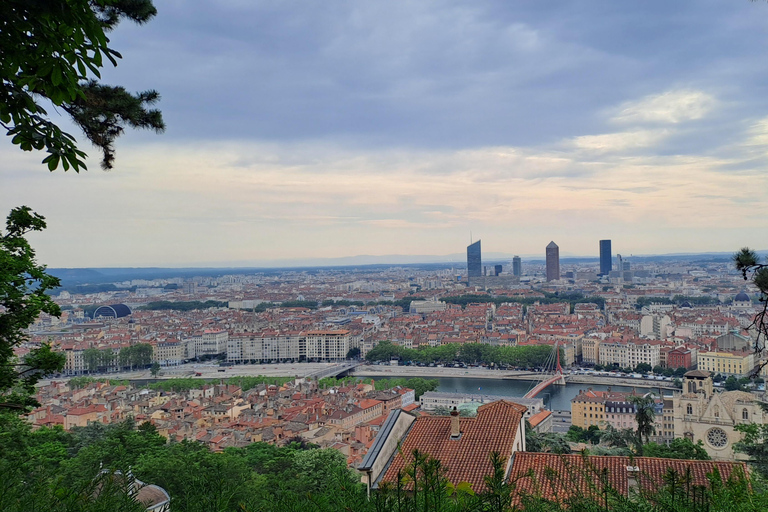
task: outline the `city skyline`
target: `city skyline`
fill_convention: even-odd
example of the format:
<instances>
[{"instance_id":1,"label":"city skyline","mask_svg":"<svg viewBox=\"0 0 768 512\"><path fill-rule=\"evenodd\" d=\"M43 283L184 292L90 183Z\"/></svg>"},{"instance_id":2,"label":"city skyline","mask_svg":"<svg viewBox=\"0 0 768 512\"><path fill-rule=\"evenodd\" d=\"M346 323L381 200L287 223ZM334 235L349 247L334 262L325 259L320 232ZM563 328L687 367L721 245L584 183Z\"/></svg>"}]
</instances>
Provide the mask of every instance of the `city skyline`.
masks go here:
<instances>
[{"instance_id":1,"label":"city skyline","mask_svg":"<svg viewBox=\"0 0 768 512\"><path fill-rule=\"evenodd\" d=\"M163 3L155 20L144 26L120 25L109 37L124 58L116 69L104 68L104 80L137 91L157 88L168 129L164 135L130 131L118 140L115 171L98 171L98 151L85 144L90 172L48 172L38 152L22 152L8 142L0 146L0 209L27 205L48 219L48 230L30 236L39 260L53 267L220 265L372 255L455 254L470 229L486 238L486 252L534 255L552 238L573 255L595 254L595 240L610 238L623 254L734 252L746 245L761 250L759 234L768 230L768 197L758 191L768 190L768 100L762 92L768 77L763 50L768 44L768 6L758 3L645 2L631 5L584 2L556 12L542 4L404 2L395 9L385 2L358 4L334 1L319 5L220 4L199 0L191 4ZM83 137L62 118L62 129Z\"/></svg>"}]
</instances>

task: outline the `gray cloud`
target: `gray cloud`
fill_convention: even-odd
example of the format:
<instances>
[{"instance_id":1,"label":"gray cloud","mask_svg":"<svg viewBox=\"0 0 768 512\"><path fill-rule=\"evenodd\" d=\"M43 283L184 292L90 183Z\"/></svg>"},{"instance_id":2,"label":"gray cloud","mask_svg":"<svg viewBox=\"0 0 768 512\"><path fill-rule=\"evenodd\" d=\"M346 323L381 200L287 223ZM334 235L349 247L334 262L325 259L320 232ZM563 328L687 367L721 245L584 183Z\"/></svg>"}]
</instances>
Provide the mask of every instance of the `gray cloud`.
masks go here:
<instances>
[{"instance_id":1,"label":"gray cloud","mask_svg":"<svg viewBox=\"0 0 768 512\"><path fill-rule=\"evenodd\" d=\"M38 238L41 258L54 265L156 264L380 254L456 253L471 228L490 251L533 253L554 237L568 253L594 253L594 239L625 232L624 248L638 253L690 250L726 250L746 244L756 229L765 229L766 201L754 191L768 189L764 170L768 157L768 100L765 94L768 7L760 3L695 0L634 2L481 2L416 0L399 2L197 1L158 1L158 19L143 27L121 26L110 36L125 60L104 78L134 90L159 89L169 132L163 135L131 132L118 142L118 170L109 174L94 170L80 175L49 173L39 165L42 155L22 154L9 145L0 146L0 207L28 204L50 218L50 231Z\"/></svg>"}]
</instances>

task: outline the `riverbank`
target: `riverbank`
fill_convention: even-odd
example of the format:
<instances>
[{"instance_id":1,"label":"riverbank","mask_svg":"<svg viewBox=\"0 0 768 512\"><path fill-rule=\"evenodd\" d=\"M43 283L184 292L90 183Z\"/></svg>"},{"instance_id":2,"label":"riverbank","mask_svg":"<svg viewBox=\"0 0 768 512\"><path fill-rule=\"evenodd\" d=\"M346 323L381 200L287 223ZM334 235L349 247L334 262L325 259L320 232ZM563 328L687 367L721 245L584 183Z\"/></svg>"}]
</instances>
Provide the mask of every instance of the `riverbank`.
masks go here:
<instances>
[{"instance_id":1,"label":"riverbank","mask_svg":"<svg viewBox=\"0 0 768 512\"><path fill-rule=\"evenodd\" d=\"M290 377L303 377L334 366L339 363L315 363L269 364L222 366L211 364L195 364L192 363L180 366L163 368L157 378L153 378L148 370L105 374L87 375L99 379L109 378L119 380L160 380L184 377L207 379L224 379L241 376ZM366 378L443 378L478 379L507 381L537 381L541 379L542 374L537 372L509 370L496 370L484 368L424 367L412 366L364 365L357 367L351 375L355 377ZM570 384L578 384L612 386L625 386L649 389L675 389L672 382L666 381L586 375L566 375L566 381ZM45 385L49 381L43 381L39 385ZM68 378L61 378L56 380L68 380Z\"/></svg>"},{"instance_id":2,"label":"riverbank","mask_svg":"<svg viewBox=\"0 0 768 512\"><path fill-rule=\"evenodd\" d=\"M456 378L487 379L525 381L533 381L540 380L542 374L535 372L507 370L495 370L483 368L467 368L402 366L364 365L356 368L352 375L356 377L391 378L410 378L414 377L431 378L441 378L445 377ZM566 382L572 384L579 384L613 386L623 386L650 389L676 389L673 383L669 381L587 375L566 375Z\"/></svg>"},{"instance_id":3,"label":"riverbank","mask_svg":"<svg viewBox=\"0 0 768 512\"><path fill-rule=\"evenodd\" d=\"M352 375L356 377L372 377L376 378L387 377L403 377L407 378L416 377L430 378L445 377L457 377L491 379L535 380L541 373L531 372L514 371L508 370L504 371L481 368L426 367L410 366L366 365L356 367Z\"/></svg>"}]
</instances>

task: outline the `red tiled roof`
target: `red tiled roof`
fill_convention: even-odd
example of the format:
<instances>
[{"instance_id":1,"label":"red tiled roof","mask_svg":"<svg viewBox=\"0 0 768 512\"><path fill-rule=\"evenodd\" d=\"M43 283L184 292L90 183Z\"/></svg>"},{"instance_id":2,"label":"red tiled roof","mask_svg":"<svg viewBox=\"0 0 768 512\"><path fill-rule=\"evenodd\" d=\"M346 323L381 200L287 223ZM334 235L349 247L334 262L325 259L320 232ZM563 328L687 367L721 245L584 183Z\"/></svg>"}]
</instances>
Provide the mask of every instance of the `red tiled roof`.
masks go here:
<instances>
[{"instance_id":1,"label":"red tiled roof","mask_svg":"<svg viewBox=\"0 0 768 512\"><path fill-rule=\"evenodd\" d=\"M529 422L532 427L536 427L543 421L552 414L551 411L543 410L529 418Z\"/></svg>"},{"instance_id":2,"label":"red tiled roof","mask_svg":"<svg viewBox=\"0 0 768 512\"><path fill-rule=\"evenodd\" d=\"M411 430L402 443L402 448L396 455L382 480L391 482L396 480L398 472L411 462L413 450L417 450L441 461L447 469L446 478L455 485L461 482L469 482L476 493L485 489L484 477L492 472L490 454L495 451L508 458L512 456L512 447L523 415L527 409L522 405L502 400L481 406L475 418L460 418L461 437L455 441L451 439L451 417L427 416L418 418L413 424Z\"/></svg>"},{"instance_id":3,"label":"red tiled roof","mask_svg":"<svg viewBox=\"0 0 768 512\"><path fill-rule=\"evenodd\" d=\"M742 462L726 462L668 459L647 457L591 456L579 454L562 455L546 453L516 452L510 473L510 480L515 486L516 496L532 495L562 501L574 496L599 494L607 485L627 497L629 490L629 476L634 475L639 486L645 491L652 491L664 485L664 477L671 468L682 478L690 470L692 485L709 485L707 475L717 469L721 477L726 482L738 467L747 476L747 466ZM637 472L630 472L627 468L637 468Z\"/></svg>"}]
</instances>

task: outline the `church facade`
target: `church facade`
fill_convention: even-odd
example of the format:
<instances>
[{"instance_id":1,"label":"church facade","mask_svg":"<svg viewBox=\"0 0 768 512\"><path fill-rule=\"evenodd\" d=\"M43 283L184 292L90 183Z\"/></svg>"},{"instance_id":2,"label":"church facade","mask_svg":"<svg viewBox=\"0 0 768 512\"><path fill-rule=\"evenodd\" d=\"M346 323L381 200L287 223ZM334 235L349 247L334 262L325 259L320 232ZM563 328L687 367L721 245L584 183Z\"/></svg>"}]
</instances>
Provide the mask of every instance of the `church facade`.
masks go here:
<instances>
[{"instance_id":1,"label":"church facade","mask_svg":"<svg viewBox=\"0 0 768 512\"><path fill-rule=\"evenodd\" d=\"M765 414L756 402L757 396L743 391L733 391L715 392L710 372L699 370L686 372L684 377L682 394L673 397L674 417L674 429L675 437L684 437L695 443L701 440L708 454L715 460L724 460L745 459L745 455L735 453L732 446L741 439L742 435L734 429L736 425L744 423L764 423L766 419Z\"/></svg>"}]
</instances>

